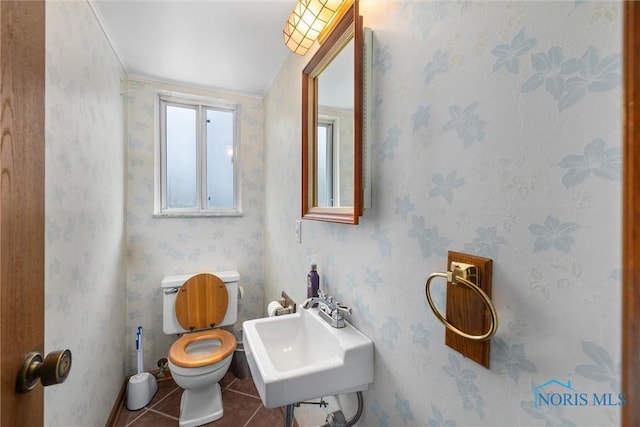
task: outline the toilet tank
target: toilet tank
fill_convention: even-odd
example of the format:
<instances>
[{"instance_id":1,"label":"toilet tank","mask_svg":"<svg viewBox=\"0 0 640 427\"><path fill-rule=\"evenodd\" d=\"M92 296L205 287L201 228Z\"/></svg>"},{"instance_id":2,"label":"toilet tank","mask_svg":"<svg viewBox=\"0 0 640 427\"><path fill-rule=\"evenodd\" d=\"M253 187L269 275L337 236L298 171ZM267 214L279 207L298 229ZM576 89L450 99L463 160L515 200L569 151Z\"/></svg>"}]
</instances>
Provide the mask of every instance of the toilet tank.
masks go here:
<instances>
[{"instance_id":1,"label":"toilet tank","mask_svg":"<svg viewBox=\"0 0 640 427\"><path fill-rule=\"evenodd\" d=\"M165 276L161 282L161 286L163 305L163 332L166 334L180 334L188 331L181 327L175 315L175 303L178 289L191 277L198 273L190 274ZM231 270L230 271L210 272L220 278L226 285L229 300L226 314L221 323L215 326L226 326L233 325L237 320L238 298L238 290L239 272Z\"/></svg>"}]
</instances>

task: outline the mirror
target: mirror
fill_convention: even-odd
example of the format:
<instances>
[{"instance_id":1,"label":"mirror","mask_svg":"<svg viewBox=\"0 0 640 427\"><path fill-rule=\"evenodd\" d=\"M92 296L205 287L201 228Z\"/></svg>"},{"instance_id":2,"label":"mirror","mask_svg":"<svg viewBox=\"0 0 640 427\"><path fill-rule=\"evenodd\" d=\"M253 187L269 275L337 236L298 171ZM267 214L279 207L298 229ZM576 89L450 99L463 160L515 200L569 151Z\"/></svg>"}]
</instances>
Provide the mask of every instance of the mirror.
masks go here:
<instances>
[{"instance_id":1,"label":"mirror","mask_svg":"<svg viewBox=\"0 0 640 427\"><path fill-rule=\"evenodd\" d=\"M347 11L303 70L302 93L302 217L308 219L353 224L357 224L363 210L362 178L363 142L363 33L362 18L358 13L358 3L356 0Z\"/></svg>"}]
</instances>

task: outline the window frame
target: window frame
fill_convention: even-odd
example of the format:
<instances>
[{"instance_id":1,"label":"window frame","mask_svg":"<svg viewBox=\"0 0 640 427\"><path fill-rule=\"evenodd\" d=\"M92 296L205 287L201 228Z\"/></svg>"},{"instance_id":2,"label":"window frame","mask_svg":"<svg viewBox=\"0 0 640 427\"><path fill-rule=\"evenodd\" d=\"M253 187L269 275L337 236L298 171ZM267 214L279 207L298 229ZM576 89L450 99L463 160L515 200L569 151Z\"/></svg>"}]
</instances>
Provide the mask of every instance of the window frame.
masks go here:
<instances>
[{"instance_id":1,"label":"window frame","mask_svg":"<svg viewBox=\"0 0 640 427\"><path fill-rule=\"evenodd\" d=\"M231 217L243 215L242 206L239 117L240 113L239 105L223 100L200 96L185 94L168 93L161 90L156 97L156 108L157 132L155 144L154 179L154 217ZM167 104L185 108L193 108L196 112L196 192L197 206L193 208L167 208L167 174L166 108ZM206 128L207 124L206 111L211 109L220 111L231 112L233 116L233 152L231 161L233 162L233 208L207 208L207 151Z\"/></svg>"},{"instance_id":2,"label":"window frame","mask_svg":"<svg viewBox=\"0 0 640 427\"><path fill-rule=\"evenodd\" d=\"M325 163L326 169L323 175L326 181L326 190L330 205L321 207L335 207L339 200L339 191L336 191L339 185L339 178L336 166L339 161L339 154L337 148L339 143L338 139L340 127L339 118L328 115L318 115L318 128L324 128L327 136L325 150ZM315 180L319 186L320 174L319 168L316 164L316 175ZM315 201L320 207L320 199Z\"/></svg>"}]
</instances>

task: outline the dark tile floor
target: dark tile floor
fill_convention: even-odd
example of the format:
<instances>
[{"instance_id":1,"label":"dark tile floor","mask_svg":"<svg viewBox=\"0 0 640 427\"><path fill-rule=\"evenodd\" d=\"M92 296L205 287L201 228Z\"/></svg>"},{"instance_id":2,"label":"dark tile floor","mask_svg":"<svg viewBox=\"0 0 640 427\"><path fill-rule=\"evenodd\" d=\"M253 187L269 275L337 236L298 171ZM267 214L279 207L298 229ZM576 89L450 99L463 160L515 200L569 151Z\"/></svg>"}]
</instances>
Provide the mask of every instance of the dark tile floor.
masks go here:
<instances>
[{"instance_id":1,"label":"dark tile floor","mask_svg":"<svg viewBox=\"0 0 640 427\"><path fill-rule=\"evenodd\" d=\"M281 408L271 409L264 408L251 378L243 379L237 379L229 371L221 381L224 415L221 419L205 425L212 427L277 427L285 424ZM115 424L116 427L143 427L147 426L160 427L173 427L178 426L179 409L182 391L171 378L158 381L158 391L149 404L144 408L137 411L128 411L126 407L122 409Z\"/></svg>"}]
</instances>

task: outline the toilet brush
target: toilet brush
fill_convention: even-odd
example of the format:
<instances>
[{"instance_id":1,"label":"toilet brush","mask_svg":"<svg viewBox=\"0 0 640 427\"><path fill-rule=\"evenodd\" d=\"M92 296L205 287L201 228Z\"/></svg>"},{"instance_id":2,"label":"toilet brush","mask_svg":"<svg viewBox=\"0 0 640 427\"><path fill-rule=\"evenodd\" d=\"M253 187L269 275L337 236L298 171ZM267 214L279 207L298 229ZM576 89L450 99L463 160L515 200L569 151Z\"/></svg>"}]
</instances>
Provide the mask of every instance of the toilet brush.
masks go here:
<instances>
[{"instance_id":1,"label":"toilet brush","mask_svg":"<svg viewBox=\"0 0 640 427\"><path fill-rule=\"evenodd\" d=\"M143 361L142 338L142 327L140 326L139 325L138 330L136 337L137 364L137 374L140 374L144 372Z\"/></svg>"},{"instance_id":2,"label":"toilet brush","mask_svg":"<svg viewBox=\"0 0 640 427\"><path fill-rule=\"evenodd\" d=\"M137 410L142 408L148 404L155 394L158 388L156 378L149 373L144 372L143 361L143 342L142 338L143 334L141 325L137 328L136 341L137 369L137 374L130 377L127 389L127 408L130 410Z\"/></svg>"}]
</instances>

